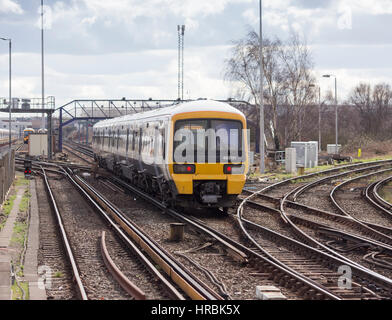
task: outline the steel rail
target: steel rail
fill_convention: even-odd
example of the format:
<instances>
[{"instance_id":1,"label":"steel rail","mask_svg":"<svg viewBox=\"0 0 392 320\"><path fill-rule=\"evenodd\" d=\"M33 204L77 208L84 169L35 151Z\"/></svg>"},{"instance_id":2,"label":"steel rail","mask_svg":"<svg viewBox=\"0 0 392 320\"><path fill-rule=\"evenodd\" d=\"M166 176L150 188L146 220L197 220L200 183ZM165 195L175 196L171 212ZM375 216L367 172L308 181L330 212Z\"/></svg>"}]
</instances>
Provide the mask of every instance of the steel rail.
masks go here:
<instances>
[{"instance_id":1,"label":"steel rail","mask_svg":"<svg viewBox=\"0 0 392 320\"><path fill-rule=\"evenodd\" d=\"M322 295L329 299L340 300L340 298L314 282L313 280L306 278L294 270L287 268L276 262L274 258L270 259L268 255L264 255L264 250L261 249L262 254L242 245L243 244L238 243L226 236L218 232L212 228L206 225L198 219L191 217L187 217L171 209L166 208L167 213L183 222L187 223L196 228L204 232L208 231L208 234L216 239L222 238L224 241L237 248L248 255L248 256L259 260L262 264L266 264L275 269L278 273L282 273L288 276L295 281L298 281L307 287L317 291ZM132 192L162 209L165 207L163 204L136 188L115 177L112 177L113 181ZM225 245L227 244L223 243L221 244Z\"/></svg>"},{"instance_id":2,"label":"steel rail","mask_svg":"<svg viewBox=\"0 0 392 320\"><path fill-rule=\"evenodd\" d=\"M71 182L104 218L115 232L116 234L126 245L140 260L152 274L155 278L159 280L170 294L171 294L173 298L180 300L185 300L184 296L167 280L155 266L138 247L137 247L120 227L105 211L93 198L93 195L91 195L74 179L72 177L67 171L62 168L63 172Z\"/></svg>"},{"instance_id":3,"label":"steel rail","mask_svg":"<svg viewBox=\"0 0 392 320\"><path fill-rule=\"evenodd\" d=\"M299 188L292 196L294 202L296 202L298 197L306 191L312 188L325 182L326 181L342 177L350 174L354 174L365 171L377 169L386 165L388 164L382 164L380 165L372 166L368 166L363 168L347 171L335 175L329 176L323 178L307 184Z\"/></svg>"},{"instance_id":4,"label":"steel rail","mask_svg":"<svg viewBox=\"0 0 392 320\"><path fill-rule=\"evenodd\" d=\"M339 205L337 200L336 199L336 192L343 187L343 186L353 182L354 181L360 180L371 176L381 174L387 172L392 171L392 167L391 169L381 170L376 172L365 175L364 175L347 180L335 187L330 193L329 197L333 204L337 209L340 212L344 215L351 218L352 219L358 223L358 225L362 226L362 227L367 229L371 232L375 234L378 238L383 240L392 244L392 237L388 236L383 233L368 226L361 221L354 217L348 213Z\"/></svg>"},{"instance_id":5,"label":"steel rail","mask_svg":"<svg viewBox=\"0 0 392 320\"><path fill-rule=\"evenodd\" d=\"M291 193L295 193L300 187L286 193L283 199L280 200L279 212L283 220L288 223L299 236L315 246L317 248L321 248L330 253L333 258L337 262L341 264L345 264L351 267L355 272L359 279L363 278L367 278L371 277L373 281L375 281L379 284L384 287L388 287L387 292L391 292L392 286L392 280L362 266L331 249L310 236L297 227L290 219L284 209L284 205ZM281 182L276 184L266 187L252 194L244 199L238 208L237 215L241 229L246 235L247 233L245 229L240 220L244 205L254 197L258 196L265 192L274 188L278 185L281 185ZM294 179L289 179L287 180L291 181Z\"/></svg>"},{"instance_id":6,"label":"steel rail","mask_svg":"<svg viewBox=\"0 0 392 320\"><path fill-rule=\"evenodd\" d=\"M376 247L392 255L392 246L386 244L378 241L374 240L355 234L346 231L342 231L328 225L311 220L297 215L289 214L288 216L294 221L296 221L303 225L307 226L311 225L314 229L321 230L327 230L351 240L368 244L369 246Z\"/></svg>"},{"instance_id":7,"label":"steel rail","mask_svg":"<svg viewBox=\"0 0 392 320\"><path fill-rule=\"evenodd\" d=\"M50 198L52 207L54 211L60 231L61 236L65 247L65 249L71 265L73 274L77 285L78 291L83 301L84 300L89 300L80 277L80 275L75 258L72 251L65 229L62 220L61 215L59 211L58 206L53 194L44 168L41 167L42 172L45 183L46 189Z\"/></svg>"},{"instance_id":8,"label":"steel rail","mask_svg":"<svg viewBox=\"0 0 392 320\"><path fill-rule=\"evenodd\" d=\"M392 177L389 177L377 183L374 188L374 194L376 198L379 202L387 208L389 209L388 211L391 215L392 213L392 204L382 197L379 194L378 190L383 186L387 184L392 181Z\"/></svg>"},{"instance_id":9,"label":"steel rail","mask_svg":"<svg viewBox=\"0 0 392 320\"><path fill-rule=\"evenodd\" d=\"M351 224L357 226L357 223L351 218L347 216L340 215L327 211L316 208L302 204L298 202L295 202L287 200L286 205L294 209L298 209L307 211L334 221L338 221L344 224ZM372 223L361 220L358 220L361 222L369 226L369 227L377 229L384 233L392 234L392 229L384 226ZM264 200L272 203L275 205L280 205L281 199L277 198L264 194L260 194L256 196ZM247 189L243 189L243 192L253 194L256 192ZM271 209L271 208L265 205L265 209ZM262 205L259 203L255 203L255 205ZM274 210L278 210L275 207ZM251 203L253 201L248 201Z\"/></svg>"},{"instance_id":10,"label":"steel rail","mask_svg":"<svg viewBox=\"0 0 392 320\"><path fill-rule=\"evenodd\" d=\"M74 151L72 151L76 149L74 149L69 146L65 144L63 144L63 147L70 153L83 161L87 163L92 163L91 161L86 159L82 156Z\"/></svg>"},{"instance_id":11,"label":"steel rail","mask_svg":"<svg viewBox=\"0 0 392 320\"><path fill-rule=\"evenodd\" d=\"M375 281L384 287L389 288L385 291L390 295L392 294L392 279L388 278L361 265L344 256L315 239L302 230L290 219L289 215L285 212L284 208L285 202L290 193L288 193L282 200L280 208L281 213L289 224L297 234L313 243L315 246L330 252L333 257L337 262L341 264L345 264L351 267L351 268L360 279L365 278L372 278L373 281Z\"/></svg>"},{"instance_id":12,"label":"steel rail","mask_svg":"<svg viewBox=\"0 0 392 320\"><path fill-rule=\"evenodd\" d=\"M46 167L54 167L59 168L59 166L70 167L68 168L75 169L79 169L87 171L91 171L91 167L89 166L64 162L59 161L49 162L45 161L31 160L32 164L35 165ZM28 159L17 157L15 157L15 162L21 163L20 162L24 163L25 160L29 160Z\"/></svg>"},{"instance_id":13,"label":"steel rail","mask_svg":"<svg viewBox=\"0 0 392 320\"><path fill-rule=\"evenodd\" d=\"M185 216L168 207L156 199L116 177L111 177L111 180L142 198L162 210L165 210L165 212L183 222L187 223L193 227L205 233L213 238L223 245L223 247L228 250L228 254L232 256L234 259L245 262L247 261L247 256L242 250L237 248L230 244L229 238L224 238L222 235L212 231L203 224L203 225L195 220Z\"/></svg>"},{"instance_id":14,"label":"steel rail","mask_svg":"<svg viewBox=\"0 0 392 320\"><path fill-rule=\"evenodd\" d=\"M328 174L332 172L340 171L346 169L354 168L362 166L367 166L375 164L390 163L392 163L392 160L378 160L380 161L375 161L364 163L359 163L348 165L341 166L321 171L315 172L300 176L296 177L289 178L266 187L262 189L255 193L264 193L273 189L292 182L296 180L301 180L306 179L325 174Z\"/></svg>"},{"instance_id":15,"label":"steel rail","mask_svg":"<svg viewBox=\"0 0 392 320\"><path fill-rule=\"evenodd\" d=\"M111 258L107 250L105 238L106 234L103 230L101 238L101 251L104 262L106 266L112 275L118 282L123 289L131 296L135 298L135 300L146 300L146 296L144 292L127 278L115 264Z\"/></svg>"},{"instance_id":16,"label":"steel rail","mask_svg":"<svg viewBox=\"0 0 392 320\"><path fill-rule=\"evenodd\" d=\"M220 296L198 279L191 274L182 266L154 241L147 236L143 231L125 217L120 211L98 192L83 179L75 174L75 179L72 178L70 174L66 172L67 175L70 180L81 189L88 199L93 203L95 207L101 211L107 210L110 215L120 226L155 262L159 264L166 273L191 299L200 300L219 300L223 298Z\"/></svg>"}]
</instances>

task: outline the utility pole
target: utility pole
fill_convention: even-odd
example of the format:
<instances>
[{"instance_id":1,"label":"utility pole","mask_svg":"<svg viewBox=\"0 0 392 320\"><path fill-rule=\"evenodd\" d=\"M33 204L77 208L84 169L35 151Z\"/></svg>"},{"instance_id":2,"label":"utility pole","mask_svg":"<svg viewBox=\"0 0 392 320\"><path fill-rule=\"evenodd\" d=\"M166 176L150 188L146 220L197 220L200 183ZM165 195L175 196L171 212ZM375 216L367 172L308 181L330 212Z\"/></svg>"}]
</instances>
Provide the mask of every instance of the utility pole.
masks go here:
<instances>
[{"instance_id":1,"label":"utility pole","mask_svg":"<svg viewBox=\"0 0 392 320\"><path fill-rule=\"evenodd\" d=\"M262 25L262 13L263 15L262 6L262 0L259 1L260 13L260 41L259 45L260 73L260 140L259 144L260 154L260 173L263 174L265 173L265 158L264 160L265 155L264 132L264 108L263 93L264 81L263 58L263 48Z\"/></svg>"},{"instance_id":2,"label":"utility pole","mask_svg":"<svg viewBox=\"0 0 392 320\"><path fill-rule=\"evenodd\" d=\"M184 100L184 47L185 29L185 25L179 25L177 26L178 34L178 99L180 100Z\"/></svg>"},{"instance_id":3,"label":"utility pole","mask_svg":"<svg viewBox=\"0 0 392 320\"><path fill-rule=\"evenodd\" d=\"M335 81L335 154L339 154L338 145L338 108L337 89L337 78L336 76L331 74L326 74L328 75L323 75L324 78L329 78L334 77Z\"/></svg>"},{"instance_id":4,"label":"utility pole","mask_svg":"<svg viewBox=\"0 0 392 320\"><path fill-rule=\"evenodd\" d=\"M5 38L0 38L0 40L8 41L9 43L9 151L11 152L11 118L12 98L12 80L11 82L12 74L12 66L11 59L12 45L12 41L9 37L9 39ZM10 154L11 157L11 153Z\"/></svg>"},{"instance_id":5,"label":"utility pole","mask_svg":"<svg viewBox=\"0 0 392 320\"><path fill-rule=\"evenodd\" d=\"M43 0L41 0L41 70L42 90L42 109L45 109L44 86L44 21L44 17ZM42 129L46 128L45 127L45 115L46 114L42 113Z\"/></svg>"}]
</instances>

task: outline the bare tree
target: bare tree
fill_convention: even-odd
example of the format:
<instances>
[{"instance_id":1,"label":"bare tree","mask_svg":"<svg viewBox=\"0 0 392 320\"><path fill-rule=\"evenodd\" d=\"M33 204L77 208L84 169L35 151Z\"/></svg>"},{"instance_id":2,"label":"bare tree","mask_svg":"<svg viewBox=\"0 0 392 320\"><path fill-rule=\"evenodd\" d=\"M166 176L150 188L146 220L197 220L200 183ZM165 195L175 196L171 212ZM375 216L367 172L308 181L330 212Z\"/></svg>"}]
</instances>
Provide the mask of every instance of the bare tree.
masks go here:
<instances>
[{"instance_id":1,"label":"bare tree","mask_svg":"<svg viewBox=\"0 0 392 320\"><path fill-rule=\"evenodd\" d=\"M385 133L388 122L390 110L390 106L392 102L392 92L390 85L383 83L375 85L373 89L372 89L370 84L361 83L352 90L349 100L350 103L356 106L360 114L361 120L361 133L368 135L375 138L385 138L389 135Z\"/></svg>"},{"instance_id":2,"label":"bare tree","mask_svg":"<svg viewBox=\"0 0 392 320\"><path fill-rule=\"evenodd\" d=\"M280 60L283 64L282 71L284 75L283 81L284 85L284 93L287 102L290 107L291 115L291 127L289 131L292 135L291 140L301 140L302 136L302 131L304 124L304 119L306 108L314 105L315 97L315 92L310 85L315 83L315 78L312 73L313 63L308 47L296 34L292 34L289 40L281 47L279 52L280 56Z\"/></svg>"},{"instance_id":3,"label":"bare tree","mask_svg":"<svg viewBox=\"0 0 392 320\"><path fill-rule=\"evenodd\" d=\"M304 107L308 104L314 101L313 91L309 85L314 82L314 78L311 73L311 69L313 65L310 53L305 43L301 41L297 35L293 34L289 40L285 42L277 38L273 40L266 38L263 39L263 57L262 61L265 79L265 86L263 92L265 103L270 106L270 110L266 110L271 114L271 127L271 135L277 150L280 150L281 138L281 133L278 131L279 105L287 104L293 108L285 108L296 120L290 122L290 136L299 138L302 126L304 114ZM226 61L226 70L225 79L236 83L238 90L238 94L259 105L260 90L259 45L259 35L253 31L248 33L246 37L234 42L234 47L232 51L231 58Z\"/></svg>"}]
</instances>

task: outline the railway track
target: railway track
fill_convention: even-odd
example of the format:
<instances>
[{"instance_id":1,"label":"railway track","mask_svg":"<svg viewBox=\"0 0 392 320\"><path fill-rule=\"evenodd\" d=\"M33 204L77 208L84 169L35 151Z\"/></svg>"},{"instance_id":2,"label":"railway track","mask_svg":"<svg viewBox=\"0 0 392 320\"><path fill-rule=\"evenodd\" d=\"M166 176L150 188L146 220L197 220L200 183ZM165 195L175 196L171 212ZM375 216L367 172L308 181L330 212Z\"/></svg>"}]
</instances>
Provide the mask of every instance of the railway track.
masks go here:
<instances>
[{"instance_id":1,"label":"railway track","mask_svg":"<svg viewBox=\"0 0 392 320\"><path fill-rule=\"evenodd\" d=\"M247 254L250 260L256 259L264 265L269 264L269 269L275 269L274 273L279 275L276 279L283 276L289 285L295 282L303 291L299 290L300 294L307 293L306 297L320 299L377 299L381 297L389 297L388 292L391 288L390 279L369 270L340 254L304 233L289 220L292 219L299 223L301 218L285 212L285 205L289 204L289 197L297 197L314 186L321 184L328 180L335 179L350 174L358 174L364 171L379 169L392 162L388 160L362 164L348 165L318 173L311 174L301 177L286 180L263 190L264 192L279 188L280 195L279 206L279 213L287 223L291 223L298 237L313 245L307 245L297 241L294 245L295 239L290 239L281 234L274 232L243 218L238 211L238 219L243 233L248 237L248 241L254 245L253 249L244 246L220 234L198 221L198 223L220 238L222 245L228 247L225 242ZM337 274L337 267L344 263L354 269L354 277L356 281L351 291L343 290L336 285L341 275ZM302 254L284 259L290 250L279 255L280 250L273 247L274 241L284 244L287 248L296 247ZM130 186L125 186L123 181L113 177L113 182L141 196L140 191ZM197 220L187 217L181 217L178 212L170 212L171 215L188 224ZM288 189L286 184L302 178L302 185L293 191L290 185ZM316 226L319 230L323 228L328 229L328 227L302 218L301 223ZM303 179L313 179L324 175L328 177L305 183ZM258 230L252 237L245 227ZM228 250L242 259L244 257L232 248ZM361 226L366 230L372 229L371 224L366 223ZM253 238L259 236L261 230L264 234L263 240ZM376 243L377 240L368 239L369 241L382 247L383 243ZM284 185L288 190L284 190L283 196L280 188ZM342 218L345 223L352 224L351 220ZM157 201L154 199L148 199L148 195L143 197L149 201ZM258 241L264 241L262 246L258 245ZM295 206L295 202L290 202L291 207ZM385 240L383 232L379 236ZM308 247L303 248L299 249L302 244ZM357 221L353 224L360 224L363 222ZM301 264L307 271L301 270ZM347 170L341 173L333 174L343 170ZM327 211L322 214L331 215ZM353 234L351 240L358 235ZM163 208L168 212L173 210ZM366 285L370 282L376 285ZM383 249L388 249L386 244ZM324 263L319 263L320 258ZM318 210L312 207L313 211ZM157 206L162 205L158 202Z\"/></svg>"},{"instance_id":2,"label":"railway track","mask_svg":"<svg viewBox=\"0 0 392 320\"><path fill-rule=\"evenodd\" d=\"M70 148L90 158L94 158L94 154L91 148L85 145L82 145L78 143L76 143L72 141L67 141L63 143L65 144L64 145L68 147L68 149Z\"/></svg>"},{"instance_id":3,"label":"railway track","mask_svg":"<svg viewBox=\"0 0 392 320\"><path fill-rule=\"evenodd\" d=\"M133 243L137 243L138 247L140 247L139 252L143 251L147 253L154 263L150 262L148 268L154 268L154 274L159 276L160 280L164 281L166 287L176 299L186 299L183 295L160 274L153 264L157 263L170 279L191 299L204 300L221 300L222 297L196 278L196 277L180 264L172 257L159 245L134 224L125 218L123 214L102 195L98 192L83 179L77 175L72 176L69 169L65 173L67 177L102 215L105 219L116 231L117 235L122 235L122 240L130 247L136 248Z\"/></svg>"},{"instance_id":4,"label":"railway track","mask_svg":"<svg viewBox=\"0 0 392 320\"><path fill-rule=\"evenodd\" d=\"M238 222L243 232L246 236L256 247L272 257L283 266L295 270L299 273L311 279L320 285L324 287L341 299L369 299L377 298L378 294L389 297L389 292L392 281L380 275L376 275L370 270L364 272L360 266L347 260L344 256L337 257L327 250L327 247L310 245L308 237L302 236L302 231L292 221L292 216L289 221L292 225L288 224L281 218L282 214L280 210L249 200L241 205L237 213ZM357 278L352 290L341 289L337 284L342 274L337 272L341 266L349 266L353 271L353 275ZM380 283L374 287L367 287L362 283ZM253 214L249 214L250 207L254 208L259 211ZM250 215L250 218L244 218L245 215ZM268 227L261 225L267 222ZM368 279L363 282L357 279ZM366 291L368 295L362 293ZM275 221L267 221L272 219Z\"/></svg>"},{"instance_id":5,"label":"railway track","mask_svg":"<svg viewBox=\"0 0 392 320\"><path fill-rule=\"evenodd\" d=\"M239 208L238 215L239 223L243 231L254 244L259 244L246 229L246 226L257 229L259 233L263 232L264 234L273 231L242 218L242 211L245 204L250 204L263 210L272 212L280 223L292 230L285 235L291 235L292 240L297 239L316 249L320 250L319 255L329 254L328 260L335 260L335 270L338 264L347 263L351 268L355 267L356 271L363 277L376 277L378 280L373 279L374 283L378 281L380 286L378 289L384 290L384 295L388 289L390 279L367 269L363 275L364 267L349 259L321 243L299 228L296 224L311 226L318 229L325 228L324 232L335 233L335 237L339 230L333 229L329 226L322 225L314 221L315 216L321 216L332 221L338 220L341 224L353 224L357 226L361 223L350 218L341 216L302 205L288 200L290 196L295 199L301 194L310 189L309 184L311 186L318 185L326 181L350 173L344 172L308 183L304 183L300 187L294 188L286 189L282 199L274 197L264 193L270 189L274 189L283 183L279 183L265 188L257 193L245 190L245 192L252 194L242 202ZM313 220L308 221L301 215L289 213L284 210L286 206L291 208L300 209L305 212L307 211ZM362 238L361 241L369 245L377 245L385 250L391 249L389 246L369 239ZM373 170L379 168L379 165L373 165L365 169L353 170L357 173L367 170ZM284 235L273 234L276 237L284 238ZM357 235L353 234L350 239L352 242ZM367 230L372 228L368 225L362 227ZM302 177L290 179L291 180L302 179ZM269 247L264 242L264 249ZM272 252L276 255L279 256L279 252ZM252 201L252 199L261 199L257 201ZM258 234L253 236L261 238ZM361 286L361 280L357 283ZM354 240L359 241L358 237ZM382 285L385 289L381 289Z\"/></svg>"},{"instance_id":6,"label":"railway track","mask_svg":"<svg viewBox=\"0 0 392 320\"><path fill-rule=\"evenodd\" d=\"M276 282L278 286L287 288L293 291L299 296L309 299L333 299L340 300L341 298L322 285L292 269L277 262L278 261L258 248L252 249L226 236L205 224L200 220L167 208L161 203L147 194L117 178L113 177L112 181L155 205L161 209L165 209L168 214L202 232L208 231L209 236L213 237L219 241L221 241L221 245L225 246L232 254L237 255L233 247L246 254L250 264L257 267L260 272L268 272L268 278ZM238 259L244 256L239 254ZM364 292L364 296L368 295ZM370 291L369 294L373 295Z\"/></svg>"},{"instance_id":7,"label":"railway track","mask_svg":"<svg viewBox=\"0 0 392 320\"><path fill-rule=\"evenodd\" d=\"M382 187L386 185L392 181L392 177L388 177L386 178L375 182L367 186L367 187L364 194L365 194L366 199L375 207L383 212L388 218L392 218L392 204L384 199L384 198L380 196L379 191Z\"/></svg>"},{"instance_id":8,"label":"railway track","mask_svg":"<svg viewBox=\"0 0 392 320\"><path fill-rule=\"evenodd\" d=\"M64 246L72 271L76 284L77 291L79 296L82 300L88 300L87 294L81 278L78 266L76 261L65 229L63 223L59 209L48 180L48 178L44 168L42 166L41 168L46 189L51 201L51 205L54 211L58 226Z\"/></svg>"},{"instance_id":9,"label":"railway track","mask_svg":"<svg viewBox=\"0 0 392 320\"><path fill-rule=\"evenodd\" d=\"M61 211L58 206L54 196L46 174L46 170L42 169L43 175L48 192L52 200L51 202L56 214L57 220L60 227L62 236L76 282L80 298L84 300L88 299L86 291L91 293L91 284L86 290L84 283L89 276L86 273L89 267L85 265L91 261L95 261L92 255L87 252L81 252L71 247L70 241L67 238L67 231L62 222ZM162 287L157 289L161 291L163 287L165 291L165 295L171 299L185 299L183 295L174 287L170 283L156 268L145 255L142 251L137 248L125 233L121 231L119 227L108 218L107 222L111 222L111 228L116 234L126 245L132 251L132 255L138 259L139 264L143 264L143 267L134 268L133 271L138 270L145 273L147 269L150 274L150 284L156 288L149 291L157 291L155 280L158 280L159 285ZM114 263L109 254L106 245L105 236L101 237L101 246L100 250L102 254L102 258L112 275L129 295L135 299L145 299L145 295L143 291L126 278L124 275ZM79 264L84 265L84 273L80 277ZM67 172L63 171L62 174L72 179ZM94 291L94 297L102 293ZM102 216L107 214L101 209L100 209ZM78 253L76 257L71 254L74 252ZM90 197L91 204L94 203L93 199ZM96 209L100 207L95 203ZM59 170L57 174L62 173ZM120 252L124 250L120 248Z\"/></svg>"}]
</instances>

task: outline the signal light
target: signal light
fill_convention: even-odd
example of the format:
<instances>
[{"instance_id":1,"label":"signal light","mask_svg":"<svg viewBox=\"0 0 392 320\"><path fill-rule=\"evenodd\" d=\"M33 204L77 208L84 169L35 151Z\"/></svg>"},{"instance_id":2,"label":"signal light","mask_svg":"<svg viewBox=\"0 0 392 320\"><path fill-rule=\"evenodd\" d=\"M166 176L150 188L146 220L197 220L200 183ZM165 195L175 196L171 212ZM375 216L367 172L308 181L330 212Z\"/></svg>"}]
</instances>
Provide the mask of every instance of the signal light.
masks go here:
<instances>
[{"instance_id":1,"label":"signal light","mask_svg":"<svg viewBox=\"0 0 392 320\"><path fill-rule=\"evenodd\" d=\"M173 170L175 174L194 174L196 171L196 166L192 164L190 165L182 165L176 164L173 166Z\"/></svg>"}]
</instances>

